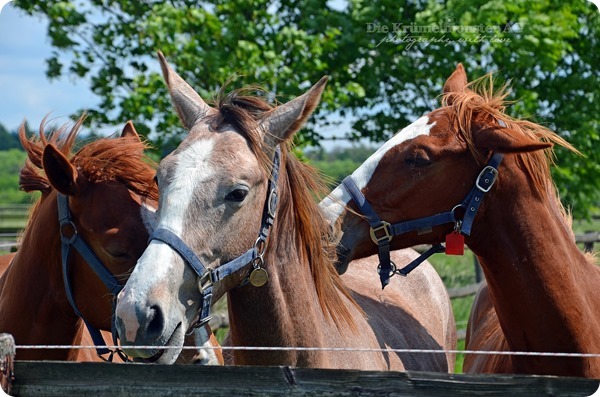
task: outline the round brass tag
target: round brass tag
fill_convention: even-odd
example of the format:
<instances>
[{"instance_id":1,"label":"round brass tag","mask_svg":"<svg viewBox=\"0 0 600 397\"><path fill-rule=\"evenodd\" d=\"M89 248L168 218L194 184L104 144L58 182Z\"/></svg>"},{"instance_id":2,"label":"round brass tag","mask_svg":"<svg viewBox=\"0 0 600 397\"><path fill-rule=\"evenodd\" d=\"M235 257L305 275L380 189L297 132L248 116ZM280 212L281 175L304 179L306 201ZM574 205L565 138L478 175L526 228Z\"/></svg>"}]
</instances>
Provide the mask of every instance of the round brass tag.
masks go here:
<instances>
[{"instance_id":1,"label":"round brass tag","mask_svg":"<svg viewBox=\"0 0 600 397\"><path fill-rule=\"evenodd\" d=\"M262 268L255 268L251 273L249 279L250 283L254 286L257 287L261 287L266 284L266 283L268 279L268 274L266 270Z\"/></svg>"}]
</instances>

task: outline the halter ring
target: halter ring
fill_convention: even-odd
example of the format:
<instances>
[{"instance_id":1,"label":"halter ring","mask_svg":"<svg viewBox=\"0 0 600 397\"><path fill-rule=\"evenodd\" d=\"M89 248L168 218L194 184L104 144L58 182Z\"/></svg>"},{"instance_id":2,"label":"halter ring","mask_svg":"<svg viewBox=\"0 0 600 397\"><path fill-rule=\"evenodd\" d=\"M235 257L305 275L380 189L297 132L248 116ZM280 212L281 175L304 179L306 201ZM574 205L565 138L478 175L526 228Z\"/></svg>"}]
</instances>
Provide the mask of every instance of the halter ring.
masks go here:
<instances>
[{"instance_id":1,"label":"halter ring","mask_svg":"<svg viewBox=\"0 0 600 397\"><path fill-rule=\"evenodd\" d=\"M407 276L397 272L397 267L393 261L390 261L390 266L389 277L391 278L393 275L398 274L402 275L405 277ZM380 274L381 272L381 263L380 263L377 268L377 273Z\"/></svg>"},{"instance_id":2,"label":"halter ring","mask_svg":"<svg viewBox=\"0 0 600 397\"><path fill-rule=\"evenodd\" d=\"M266 240L260 236L259 236L255 242L253 247L256 249L257 253L258 256L262 257L266 249Z\"/></svg>"},{"instance_id":3,"label":"halter ring","mask_svg":"<svg viewBox=\"0 0 600 397\"><path fill-rule=\"evenodd\" d=\"M60 230L60 235L70 243L74 242L78 234L78 230L76 225L75 224L72 220L67 221L69 222L65 222L61 223L59 230ZM68 237L64 232L64 228L67 226L71 226L73 230L72 235Z\"/></svg>"}]
</instances>

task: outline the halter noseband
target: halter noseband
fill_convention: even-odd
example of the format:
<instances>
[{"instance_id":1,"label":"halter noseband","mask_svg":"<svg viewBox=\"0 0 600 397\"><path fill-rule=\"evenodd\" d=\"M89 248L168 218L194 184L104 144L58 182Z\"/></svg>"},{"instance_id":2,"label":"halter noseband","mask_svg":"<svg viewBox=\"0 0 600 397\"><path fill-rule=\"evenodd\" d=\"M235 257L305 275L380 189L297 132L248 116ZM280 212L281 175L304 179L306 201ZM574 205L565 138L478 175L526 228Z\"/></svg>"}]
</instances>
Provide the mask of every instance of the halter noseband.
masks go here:
<instances>
[{"instance_id":1,"label":"halter noseband","mask_svg":"<svg viewBox=\"0 0 600 397\"><path fill-rule=\"evenodd\" d=\"M276 146L271 174L268 185L268 192L263 211L261 228L257 239L252 248L236 258L225 264L214 269L207 269L197 256L181 238L171 231L165 228L157 228L151 235L148 241L157 240L166 244L179 254L182 259L193 269L199 280L199 288L202 295L202 305L198 314L198 320L191 326L195 328L204 325L211 319L210 310L212 299L212 290L213 284L220 281L252 264L254 268L241 285L245 285L255 271L262 271L263 257L266 247L266 242L270 228L274 222L278 200L277 191L277 186L280 164L280 147Z\"/></svg>"},{"instance_id":2,"label":"halter noseband","mask_svg":"<svg viewBox=\"0 0 600 397\"><path fill-rule=\"evenodd\" d=\"M57 193L57 199L59 226L61 241L62 272L67 298L76 315L83 320L96 347L97 355L103 359L102 355L110 353L105 360L111 362L115 352L120 356L123 361L127 361L127 357L120 349L112 350L108 349L104 340L99 330L86 321L76 304L75 301L69 275L69 257L72 246L77 251L104 284L112 295L115 296L120 292L123 287L114 276L103 264L86 242L79 236L77 228L70 213L68 201L68 197L60 193ZM115 325L115 301L113 298L111 326L111 331L113 338L113 344L117 346L117 335ZM64 233L66 228L71 228L72 232L69 236Z\"/></svg>"},{"instance_id":3,"label":"halter noseband","mask_svg":"<svg viewBox=\"0 0 600 397\"><path fill-rule=\"evenodd\" d=\"M484 196L492 187L496 180L498 173L498 168L503 158L503 153L494 153L488 163L479 174L473 187L462 202L454 207L450 211L419 219L391 224L380 219L350 175L345 178L342 183L370 225L370 235L374 243L378 245L378 255L380 263L378 270L383 289L389 282L389 278L395 274L406 276L420 264L434 254L446 251L446 247L440 243L433 244L431 248L426 251L417 258L401 269L397 269L395 264L390 260L390 242L393 237L415 231L425 233L435 226L451 223L455 224L454 234L470 236L473 222ZM456 211L459 207L465 211L462 219L457 218ZM499 119L500 126L506 127L505 123Z\"/></svg>"}]
</instances>

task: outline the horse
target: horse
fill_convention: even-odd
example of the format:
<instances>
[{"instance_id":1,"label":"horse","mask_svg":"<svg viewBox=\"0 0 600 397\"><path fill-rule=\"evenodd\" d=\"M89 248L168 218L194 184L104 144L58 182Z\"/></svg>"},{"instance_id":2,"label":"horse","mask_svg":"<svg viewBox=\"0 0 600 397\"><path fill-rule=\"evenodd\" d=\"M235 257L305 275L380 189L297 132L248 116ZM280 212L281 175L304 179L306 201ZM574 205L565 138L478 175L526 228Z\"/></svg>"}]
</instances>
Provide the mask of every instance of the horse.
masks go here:
<instances>
[{"instance_id":1,"label":"horse","mask_svg":"<svg viewBox=\"0 0 600 397\"><path fill-rule=\"evenodd\" d=\"M326 83L325 77L301 96L274 108L258 96L239 90L220 97L212 108L168 65L163 55L159 53L162 70L176 110L188 134L177 149L159 163L157 174L160 195L157 226L146 249L117 299L116 326L125 352L160 363L171 363L181 345L182 337L190 325L206 321L210 301L227 294L231 344L235 346L272 347L271 351L232 350L235 365L287 365L300 367L451 371L446 355L380 351L387 348L440 349L446 342L447 322L453 322L450 307L440 310L433 303L427 316L415 313L421 310L420 301L406 302L399 287L383 292L367 278L367 261L360 261L341 278L333 265L335 251L329 237L329 225L314 199L322 184L312 168L296 159L290 152L290 141L316 107ZM374 349L367 352L356 349Z\"/></svg>"},{"instance_id":2,"label":"horse","mask_svg":"<svg viewBox=\"0 0 600 397\"><path fill-rule=\"evenodd\" d=\"M69 156L84 119L82 116L68 132L65 125L46 138L42 121L39 137L26 138L24 127L20 129L19 138L29 157L20 174L20 188L28 192L41 191L41 197L32 208L26 229L20 239L20 247L17 252L2 257L12 260L0 278L0 331L12 334L18 345L95 345L82 320L94 328L105 331L103 338L110 335L113 303L113 297L81 254L73 252L65 259L68 265L67 276L70 281L72 299L81 316L77 315L70 302L61 268L63 257L60 234L71 233L68 238L75 242L74 236L79 236L109 273L113 274L118 283L123 283L145 247L152 212L156 206L158 192L153 181L154 169L142 156L146 147L130 121L126 124L119 138L98 140L84 146L69 160ZM101 358L88 349L20 349L19 360L60 360L97 361ZM67 198L68 224L59 226L59 195ZM212 346L216 341L209 336L206 342Z\"/></svg>"},{"instance_id":3,"label":"horse","mask_svg":"<svg viewBox=\"0 0 600 397\"><path fill-rule=\"evenodd\" d=\"M600 271L591 257L582 253L575 244L569 216L562 206L550 173L554 145L576 150L555 133L533 122L512 118L505 113L507 89L494 90L492 75L468 83L464 67L459 64L443 86L442 105L399 132L354 172L352 179L371 210L387 223L378 237L388 233L390 250L421 244L438 244L445 241L454 253L459 253L465 243L475 254L481 263L487 284L478 293L468 325L466 350L578 353L600 353L600 340L595 336L600 320L600 298L595 291L600 283ZM600 377L600 359L592 357L466 355L464 371L592 377ZM343 183L334 190L325 209L338 228L339 267L343 269L352 259L366 256L378 251L370 236L370 225L359 214L364 203L357 204Z\"/></svg>"}]
</instances>

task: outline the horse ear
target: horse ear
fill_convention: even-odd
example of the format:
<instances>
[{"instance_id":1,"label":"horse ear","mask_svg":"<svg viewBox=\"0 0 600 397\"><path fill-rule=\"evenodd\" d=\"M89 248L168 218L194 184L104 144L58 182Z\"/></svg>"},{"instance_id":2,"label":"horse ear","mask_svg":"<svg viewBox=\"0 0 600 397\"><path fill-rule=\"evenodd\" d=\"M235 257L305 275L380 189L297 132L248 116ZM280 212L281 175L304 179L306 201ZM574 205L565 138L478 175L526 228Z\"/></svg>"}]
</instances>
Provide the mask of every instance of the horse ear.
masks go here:
<instances>
[{"instance_id":1,"label":"horse ear","mask_svg":"<svg viewBox=\"0 0 600 397\"><path fill-rule=\"evenodd\" d=\"M473 134L473 140L476 147L481 150L485 150L503 153L523 153L546 149L552 147L553 143L540 141L534 139L515 132L509 128L495 127L479 130Z\"/></svg>"},{"instance_id":2,"label":"horse ear","mask_svg":"<svg viewBox=\"0 0 600 397\"><path fill-rule=\"evenodd\" d=\"M158 51L158 55L163 75L172 99L173 104L184 127L189 131L199 119L203 118L208 112L210 108L194 90L191 86L180 77L168 64L162 52Z\"/></svg>"},{"instance_id":3,"label":"horse ear","mask_svg":"<svg viewBox=\"0 0 600 397\"><path fill-rule=\"evenodd\" d=\"M140 137L135 128L133 123L130 119L125 125L122 131L121 136L123 138L127 137L136 138L141 141Z\"/></svg>"},{"instance_id":4,"label":"horse ear","mask_svg":"<svg viewBox=\"0 0 600 397\"><path fill-rule=\"evenodd\" d=\"M77 193L77 178L78 174L76 169L64 155L52 144L48 144L44 149L42 157L42 163L45 172L51 185L58 191L63 194L72 196Z\"/></svg>"},{"instance_id":5,"label":"horse ear","mask_svg":"<svg viewBox=\"0 0 600 397\"><path fill-rule=\"evenodd\" d=\"M465 90L468 83L467 76L464 68L462 64L458 63L455 70L446 81L443 87L443 93L459 92L463 92ZM449 104L451 104L451 97L449 97Z\"/></svg>"},{"instance_id":6,"label":"horse ear","mask_svg":"<svg viewBox=\"0 0 600 397\"><path fill-rule=\"evenodd\" d=\"M265 134L264 140L272 147L283 141L287 140L299 130L318 105L323 91L329 77L325 76L304 94L276 108L270 112L260 121L260 125Z\"/></svg>"}]
</instances>

